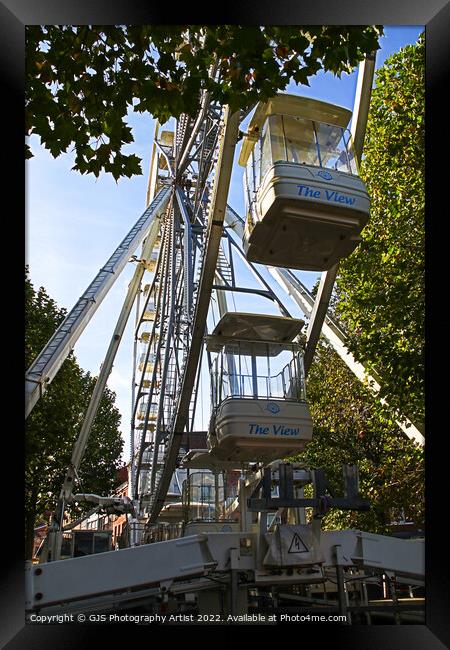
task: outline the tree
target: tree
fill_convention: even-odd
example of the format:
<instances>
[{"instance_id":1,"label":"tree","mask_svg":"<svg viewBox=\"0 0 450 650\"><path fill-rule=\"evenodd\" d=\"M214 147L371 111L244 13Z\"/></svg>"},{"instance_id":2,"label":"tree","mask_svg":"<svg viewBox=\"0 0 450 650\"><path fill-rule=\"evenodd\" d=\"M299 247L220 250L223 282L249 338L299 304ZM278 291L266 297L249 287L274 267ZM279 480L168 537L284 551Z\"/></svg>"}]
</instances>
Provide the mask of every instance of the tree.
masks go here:
<instances>
[{"instance_id":1,"label":"tree","mask_svg":"<svg viewBox=\"0 0 450 650\"><path fill-rule=\"evenodd\" d=\"M109 172L116 178L142 173L139 156L123 154L122 146L133 142L131 128L125 123L128 110L150 113L162 123L183 113L193 116L198 112L201 90L209 91L211 100L230 105L232 110L245 109L285 88L290 80L309 86L308 79L322 69L338 75L352 70L365 55L379 48L378 39L382 34L381 26L250 26L228 25L181 26L177 25L99 26L26 26L26 135L38 134L43 145L56 157L74 144L76 156L74 169L82 173Z\"/></svg>"},{"instance_id":2,"label":"tree","mask_svg":"<svg viewBox=\"0 0 450 650\"><path fill-rule=\"evenodd\" d=\"M25 487L25 514L26 556L30 559L33 545L33 530L38 520L48 519L48 511L54 511L66 470L71 458L72 449L80 428L96 380L81 369L71 353L44 395L36 405L26 422ZM114 405L115 394L107 388L93 425L85 456L79 471L80 487L84 492L93 492L99 494L109 494L116 486L116 472L119 467L123 444L119 429L120 413ZM27 268L25 290L26 322L25 363L28 367L65 317L65 310L59 308L42 287L36 292L29 278ZM73 505L69 508L74 513L82 513L93 505L82 504L77 508Z\"/></svg>"},{"instance_id":3,"label":"tree","mask_svg":"<svg viewBox=\"0 0 450 650\"><path fill-rule=\"evenodd\" d=\"M362 233L363 241L352 255L341 262L337 283L338 291L337 311L349 335L349 347L355 358L380 376L381 396L415 423L421 424L424 418L424 182L424 64L425 46L423 34L415 45L405 47L390 57L378 71L371 101L361 173L366 183L371 200L370 220Z\"/></svg>"},{"instance_id":4,"label":"tree","mask_svg":"<svg viewBox=\"0 0 450 650\"><path fill-rule=\"evenodd\" d=\"M424 449L404 435L395 422L400 412L417 421L423 419L424 221L424 40L422 35L415 46L408 46L392 56L378 72L370 110L361 172L371 197L371 217L363 233L363 241L354 252L340 263L337 291L332 300L333 315L349 335L349 347L357 360L364 364L369 371L380 376L381 392L376 396L356 378L332 349L322 341L319 346L308 376L308 394L314 425L313 439L300 459L312 467L323 467L337 494L342 490L341 465L354 462L360 468L361 494L372 502L372 510L365 512L330 511L324 519L324 526L330 528L352 527L382 533L389 532L391 522L403 516L420 527L424 525ZM390 406L380 403L380 397L385 397Z\"/></svg>"},{"instance_id":5,"label":"tree","mask_svg":"<svg viewBox=\"0 0 450 650\"><path fill-rule=\"evenodd\" d=\"M372 505L370 511L348 511L332 510L324 517L323 524L325 529L360 528L364 530L379 533L389 532L391 523L403 517L420 527L424 525L424 448L406 437L396 424L392 409L382 405L370 389L359 381L330 346L321 340L308 375L307 391L314 427L313 437L303 453L297 458L312 468L322 467L336 494L343 494L342 464L357 464L360 472L360 490L363 497L369 499Z\"/></svg>"}]
</instances>

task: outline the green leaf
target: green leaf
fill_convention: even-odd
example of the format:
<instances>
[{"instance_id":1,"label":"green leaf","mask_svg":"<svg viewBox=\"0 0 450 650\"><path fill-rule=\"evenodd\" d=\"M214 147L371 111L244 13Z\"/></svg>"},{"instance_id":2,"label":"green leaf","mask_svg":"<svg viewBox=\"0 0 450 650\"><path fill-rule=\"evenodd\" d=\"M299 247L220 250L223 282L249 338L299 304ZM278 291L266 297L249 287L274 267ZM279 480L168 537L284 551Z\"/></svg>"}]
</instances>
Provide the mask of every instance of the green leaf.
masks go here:
<instances>
[{"instance_id":1,"label":"green leaf","mask_svg":"<svg viewBox=\"0 0 450 650\"><path fill-rule=\"evenodd\" d=\"M209 25L189 26L189 43L184 35L188 27L179 25L87 26L65 26L52 25L43 27L27 26L26 106L27 110L27 130L40 134L42 143L56 158L73 142L78 153L83 150L92 137L108 136L111 156L122 155L123 146L134 141L131 130L126 124L128 106L137 112L148 111L162 122L185 113L194 116L199 107L200 91L205 88L209 90L213 99L236 108L246 108L259 100L266 100L285 88L292 78L299 84L309 85L308 78L322 69L322 57L332 71L339 74L358 62L369 47L375 49L381 30L372 26L271 26ZM98 156L87 156L87 170L97 175L106 171L114 176L142 173L138 164L110 163L107 154L100 154L100 166ZM218 84L209 74L211 64L219 61L221 77ZM86 167L79 161L75 166L82 174ZM49 120L55 125L52 129L45 125ZM306 64L299 70L299 61Z\"/></svg>"}]
</instances>

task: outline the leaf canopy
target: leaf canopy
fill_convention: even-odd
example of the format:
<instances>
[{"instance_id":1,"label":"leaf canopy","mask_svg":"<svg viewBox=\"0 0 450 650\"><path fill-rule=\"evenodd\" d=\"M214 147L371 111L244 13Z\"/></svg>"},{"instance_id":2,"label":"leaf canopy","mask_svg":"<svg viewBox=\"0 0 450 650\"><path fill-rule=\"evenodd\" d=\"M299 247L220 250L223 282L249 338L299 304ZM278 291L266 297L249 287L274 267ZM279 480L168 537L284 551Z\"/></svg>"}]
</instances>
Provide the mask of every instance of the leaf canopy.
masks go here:
<instances>
[{"instance_id":1,"label":"leaf canopy","mask_svg":"<svg viewBox=\"0 0 450 650\"><path fill-rule=\"evenodd\" d=\"M322 69L338 75L351 71L365 55L377 49L382 26L265 26L213 25L45 26L26 27L26 135L38 134L42 144L55 157L75 146L75 169L81 173L111 173L115 179L142 173L139 157L122 153L123 146L134 141L131 129L126 122L128 111L148 112L162 123L183 113L194 116L199 108L201 91L209 91L211 100L230 105L232 110L245 109L285 88L291 80L308 86L308 79ZM33 155L27 145L27 157Z\"/></svg>"},{"instance_id":2,"label":"leaf canopy","mask_svg":"<svg viewBox=\"0 0 450 650\"><path fill-rule=\"evenodd\" d=\"M366 512L329 511L324 520L325 528L356 528L381 533L390 533L392 522L404 518L420 528L424 526L424 449L405 435L395 422L402 414L419 424L424 418L424 68L424 39L421 35L416 45L407 46L389 58L377 72L370 108L361 172L371 197L371 217L362 234L364 240L351 255L340 262L336 293L331 302L334 315L348 335L349 347L354 356L371 373L380 376L381 392L376 396L353 375L333 349L322 341L319 346L308 376L308 396L314 424L313 438L300 459L310 467L323 467L337 493L342 493L342 463L355 463L359 466L361 494L372 502L372 508ZM388 404L379 401L384 397Z\"/></svg>"},{"instance_id":3,"label":"leaf canopy","mask_svg":"<svg viewBox=\"0 0 450 650\"><path fill-rule=\"evenodd\" d=\"M374 370L382 378L380 395L412 421L420 424L424 419L424 335L425 297L425 240L424 219L425 209L424 92L425 42L422 34L416 45L407 46L391 56L377 73L370 108L361 172L371 198L370 220L362 233L363 241L353 254L341 262L337 281L338 295L337 312L349 333L350 349L356 359Z\"/></svg>"}]
</instances>

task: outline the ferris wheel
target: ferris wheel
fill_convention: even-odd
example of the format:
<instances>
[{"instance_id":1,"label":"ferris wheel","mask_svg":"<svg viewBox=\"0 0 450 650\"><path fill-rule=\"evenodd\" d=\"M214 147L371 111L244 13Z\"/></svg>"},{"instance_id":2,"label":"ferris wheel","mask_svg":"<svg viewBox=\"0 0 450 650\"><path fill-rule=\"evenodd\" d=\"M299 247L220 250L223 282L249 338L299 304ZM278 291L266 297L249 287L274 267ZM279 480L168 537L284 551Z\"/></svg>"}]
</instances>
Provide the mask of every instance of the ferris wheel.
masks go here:
<instances>
[{"instance_id":1,"label":"ferris wheel","mask_svg":"<svg viewBox=\"0 0 450 650\"><path fill-rule=\"evenodd\" d=\"M151 159L146 210L27 372L27 413L43 393L130 256L137 266L121 311L61 491L55 527L61 527L65 504L73 497L77 474L95 414L126 324L135 305L136 311L132 392L130 510L146 526L156 522L162 509L169 503L175 476L180 467L222 470L241 467L249 463L267 463L304 449L313 431L303 385L322 330L345 361L360 378L368 375L345 349L345 335L326 310L340 259L351 253L360 241L359 235L369 216L369 199L357 168L362 146L361 123L365 124L368 104L360 101L371 84L374 62L366 61L361 69L357 112L352 137L347 129L352 112L331 104L284 93L258 104L245 133L239 129L248 113L231 113L229 107L221 107L204 92L197 116L181 115L173 130L156 124ZM242 140L239 162L244 168L245 216L239 216L227 203L236 146ZM205 357L211 380L211 415L207 432L197 432L198 400ZM259 296L273 304L267 315L229 309L227 297L236 294ZM304 322L290 315L286 302L268 279L267 272L310 319L306 335L302 331ZM316 300L291 269L323 272ZM247 287L238 274L243 264L256 281L257 287ZM420 440L421 434L411 425L407 434ZM210 313L214 313L215 325L207 326ZM142 243L140 255L133 254Z\"/></svg>"}]
</instances>

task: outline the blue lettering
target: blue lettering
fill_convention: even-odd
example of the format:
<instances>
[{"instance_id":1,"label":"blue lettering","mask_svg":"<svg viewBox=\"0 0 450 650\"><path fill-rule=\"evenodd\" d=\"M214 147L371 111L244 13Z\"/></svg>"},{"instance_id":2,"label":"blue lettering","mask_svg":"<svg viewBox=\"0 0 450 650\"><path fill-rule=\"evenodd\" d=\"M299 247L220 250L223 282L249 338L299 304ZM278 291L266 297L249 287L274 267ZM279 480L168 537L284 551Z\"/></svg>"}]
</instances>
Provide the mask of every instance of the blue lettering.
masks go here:
<instances>
[{"instance_id":1,"label":"blue lettering","mask_svg":"<svg viewBox=\"0 0 450 650\"><path fill-rule=\"evenodd\" d=\"M298 428L290 428L286 427L283 425L273 425L273 429L274 435L294 436L299 435L300 429Z\"/></svg>"},{"instance_id":2,"label":"blue lettering","mask_svg":"<svg viewBox=\"0 0 450 650\"><path fill-rule=\"evenodd\" d=\"M298 195L301 196L309 197L314 198L320 198L321 194L320 190L317 190L305 185L298 185L299 190Z\"/></svg>"},{"instance_id":3,"label":"blue lettering","mask_svg":"<svg viewBox=\"0 0 450 650\"><path fill-rule=\"evenodd\" d=\"M353 205L355 202L355 198L349 197L345 195L339 193L335 191L325 190L327 200L331 201L332 199L336 202L342 203L346 203L348 205Z\"/></svg>"},{"instance_id":4,"label":"blue lettering","mask_svg":"<svg viewBox=\"0 0 450 650\"><path fill-rule=\"evenodd\" d=\"M355 201L355 198L351 197L341 194L337 191L325 190L326 199L330 201L334 200L335 202L344 203L348 205L354 205ZM321 191L306 185L296 185L299 189L298 194L300 196L311 198L316 198L316 199L321 197Z\"/></svg>"},{"instance_id":5,"label":"blue lettering","mask_svg":"<svg viewBox=\"0 0 450 650\"><path fill-rule=\"evenodd\" d=\"M300 428L289 428L282 424L278 425L272 424L272 435L293 436L297 436L300 432ZM254 435L268 435L270 430L269 427L265 427L256 423L250 423L249 426L249 434Z\"/></svg>"},{"instance_id":6,"label":"blue lettering","mask_svg":"<svg viewBox=\"0 0 450 650\"><path fill-rule=\"evenodd\" d=\"M249 434L255 434L266 435L270 432L268 427L263 427L257 424L249 424Z\"/></svg>"}]
</instances>

